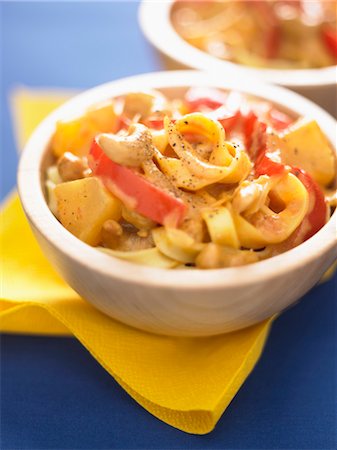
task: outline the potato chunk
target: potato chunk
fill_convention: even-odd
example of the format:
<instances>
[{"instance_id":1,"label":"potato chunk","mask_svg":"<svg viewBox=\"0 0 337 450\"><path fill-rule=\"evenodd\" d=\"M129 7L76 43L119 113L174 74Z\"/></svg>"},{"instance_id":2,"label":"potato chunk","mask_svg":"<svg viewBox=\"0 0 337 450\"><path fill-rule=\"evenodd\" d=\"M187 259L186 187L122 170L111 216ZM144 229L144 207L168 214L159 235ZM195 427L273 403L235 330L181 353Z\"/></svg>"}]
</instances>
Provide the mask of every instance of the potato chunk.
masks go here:
<instances>
[{"instance_id":1,"label":"potato chunk","mask_svg":"<svg viewBox=\"0 0 337 450\"><path fill-rule=\"evenodd\" d=\"M308 172L321 186L328 186L333 181L336 171L336 158L333 150L330 144L318 125L316 121L306 121L300 120L288 130L283 133L282 138L286 145L281 147L281 158L284 163L301 168Z\"/></svg>"},{"instance_id":2,"label":"potato chunk","mask_svg":"<svg viewBox=\"0 0 337 450\"><path fill-rule=\"evenodd\" d=\"M100 242L102 225L106 220L111 219L118 221L121 216L121 202L117 199L107 190L99 179L95 177L90 177L73 181L62 183L55 187L55 194L57 202L58 218L66 229L83 241L91 245L96 245Z\"/></svg>"}]
</instances>

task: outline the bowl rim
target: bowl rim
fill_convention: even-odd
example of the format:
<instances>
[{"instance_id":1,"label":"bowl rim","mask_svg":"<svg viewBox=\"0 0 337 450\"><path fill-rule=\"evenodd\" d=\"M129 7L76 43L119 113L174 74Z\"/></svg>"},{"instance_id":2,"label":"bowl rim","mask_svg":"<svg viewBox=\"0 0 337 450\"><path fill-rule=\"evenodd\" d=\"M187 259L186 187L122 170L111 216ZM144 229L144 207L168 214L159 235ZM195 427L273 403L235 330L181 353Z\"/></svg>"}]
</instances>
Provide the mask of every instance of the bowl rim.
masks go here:
<instances>
[{"instance_id":1,"label":"bowl rim","mask_svg":"<svg viewBox=\"0 0 337 450\"><path fill-rule=\"evenodd\" d=\"M313 69L285 69L253 68L217 58L203 51L198 49L185 41L175 30L170 19L171 8L176 0L166 0L161 2L142 0L138 12L138 18L140 26L145 36L151 44L161 52L184 66L203 71L221 71L230 76L237 76L237 74L242 72L248 77L257 78L262 81L273 83L286 87L293 88L299 88L304 87L308 89L313 89L324 86L333 86L337 84L337 65Z\"/></svg>"},{"instance_id":2,"label":"bowl rim","mask_svg":"<svg viewBox=\"0 0 337 450\"><path fill-rule=\"evenodd\" d=\"M252 285L268 279L276 278L287 272L291 272L306 265L310 262L337 247L336 225L337 219L337 209L332 215L326 225L309 240L286 252L268 259L244 266L209 270L163 269L144 266L121 260L105 254L81 241L65 229L51 212L44 197L42 185L42 162L48 151L48 147L58 119L80 113L93 104L130 91L149 89L177 89L192 86L207 86L225 89L233 89L272 101L282 107L289 109L289 105L296 104L291 110L295 114L315 118L336 150L336 120L321 108L297 94L280 87L259 83L252 83L248 86L242 84L240 78L225 81L221 75L192 71L165 71L145 74L117 80L94 87L72 98L45 118L35 130L24 148L19 164L18 173L18 189L23 208L31 224L51 245L55 247L75 264L89 267L94 271L131 284L165 288L173 292L176 288L184 290L203 289L209 290L228 287Z\"/></svg>"}]
</instances>

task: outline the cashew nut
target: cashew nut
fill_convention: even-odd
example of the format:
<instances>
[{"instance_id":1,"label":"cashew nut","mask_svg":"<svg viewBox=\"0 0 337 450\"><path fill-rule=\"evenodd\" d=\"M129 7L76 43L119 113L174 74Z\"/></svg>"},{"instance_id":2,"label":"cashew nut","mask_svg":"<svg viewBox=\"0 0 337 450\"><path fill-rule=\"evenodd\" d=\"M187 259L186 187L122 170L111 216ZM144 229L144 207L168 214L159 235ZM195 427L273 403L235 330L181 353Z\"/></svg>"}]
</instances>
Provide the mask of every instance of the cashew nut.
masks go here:
<instances>
[{"instance_id":1,"label":"cashew nut","mask_svg":"<svg viewBox=\"0 0 337 450\"><path fill-rule=\"evenodd\" d=\"M127 94L124 98L124 103L123 114L132 119L133 119L136 114L138 114L143 118L158 110L158 111L162 111L165 107L166 98L159 92L152 90L154 91L142 92L135 92Z\"/></svg>"},{"instance_id":2,"label":"cashew nut","mask_svg":"<svg viewBox=\"0 0 337 450\"><path fill-rule=\"evenodd\" d=\"M104 152L112 161L125 166L138 167L145 161L152 158L154 151L152 143L152 136L147 127L141 124L136 123L129 126L128 135L119 135L103 133L97 136L97 142Z\"/></svg>"},{"instance_id":3,"label":"cashew nut","mask_svg":"<svg viewBox=\"0 0 337 450\"><path fill-rule=\"evenodd\" d=\"M73 181L79 179L84 178L89 168L85 161L81 158L75 155L70 152L65 152L59 159L57 162L57 167L59 174L63 181L67 182L68 181Z\"/></svg>"},{"instance_id":4,"label":"cashew nut","mask_svg":"<svg viewBox=\"0 0 337 450\"><path fill-rule=\"evenodd\" d=\"M123 234L123 230L121 226L117 221L111 219L106 221L105 221L102 228L102 241L105 247L107 247L113 249L117 247Z\"/></svg>"}]
</instances>

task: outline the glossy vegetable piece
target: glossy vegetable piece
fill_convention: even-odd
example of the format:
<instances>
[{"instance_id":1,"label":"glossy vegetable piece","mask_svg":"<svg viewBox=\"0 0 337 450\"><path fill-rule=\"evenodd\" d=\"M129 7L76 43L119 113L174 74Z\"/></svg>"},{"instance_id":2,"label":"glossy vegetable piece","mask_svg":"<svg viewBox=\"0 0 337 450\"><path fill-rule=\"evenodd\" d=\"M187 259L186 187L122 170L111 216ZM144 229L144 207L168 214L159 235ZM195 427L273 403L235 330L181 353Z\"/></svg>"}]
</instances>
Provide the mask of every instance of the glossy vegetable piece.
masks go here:
<instances>
[{"instance_id":1,"label":"glossy vegetable piece","mask_svg":"<svg viewBox=\"0 0 337 450\"><path fill-rule=\"evenodd\" d=\"M89 156L89 165L95 175L99 177L110 191L118 198L122 201L127 208L132 209L160 224L166 224L173 227L178 226L184 218L186 207L184 203L178 198L158 188L147 180L139 173L127 167L115 163L106 156L94 139Z\"/></svg>"},{"instance_id":2,"label":"glossy vegetable piece","mask_svg":"<svg viewBox=\"0 0 337 450\"><path fill-rule=\"evenodd\" d=\"M283 130L287 128L293 123L293 119L285 113L282 112L277 109L272 107L268 112L266 118L267 122L271 125L274 130L279 131Z\"/></svg>"},{"instance_id":3,"label":"glossy vegetable piece","mask_svg":"<svg viewBox=\"0 0 337 450\"><path fill-rule=\"evenodd\" d=\"M121 202L116 198L107 190L99 179L95 177L90 177L59 184L55 187L54 191L57 203L58 218L66 229L83 241L91 245L97 245L100 240L101 229L104 222L109 219L119 220L121 216Z\"/></svg>"},{"instance_id":4,"label":"glossy vegetable piece","mask_svg":"<svg viewBox=\"0 0 337 450\"><path fill-rule=\"evenodd\" d=\"M255 172L258 176L265 174L270 175L281 174L285 169L285 165L303 168L316 182L323 186L328 186L333 180L336 174L336 164L332 147L318 125L316 121L299 121L279 135L273 134L267 134L264 127L254 128L254 121L252 126L253 132L249 131L248 138L250 134L249 149L250 154L255 153Z\"/></svg>"},{"instance_id":5,"label":"glossy vegetable piece","mask_svg":"<svg viewBox=\"0 0 337 450\"><path fill-rule=\"evenodd\" d=\"M276 153L261 152L257 158L255 162L255 176L268 175L270 176L275 175L279 175L285 172L286 170L285 166L279 160Z\"/></svg>"},{"instance_id":6,"label":"glossy vegetable piece","mask_svg":"<svg viewBox=\"0 0 337 450\"><path fill-rule=\"evenodd\" d=\"M306 121L300 120L281 135L282 139L286 145L280 146L280 156L283 163L302 168L318 183L323 186L327 186L333 181L336 174L336 164L333 150L325 135L324 135L316 121Z\"/></svg>"},{"instance_id":7,"label":"glossy vegetable piece","mask_svg":"<svg viewBox=\"0 0 337 450\"><path fill-rule=\"evenodd\" d=\"M264 50L264 58L271 59L276 57L278 53L281 40L281 33L280 22L274 10L273 5L271 2L264 0L256 0L252 1L248 1L248 4L256 9L260 16L265 26L265 37L264 41L265 45Z\"/></svg>"},{"instance_id":8,"label":"glossy vegetable piece","mask_svg":"<svg viewBox=\"0 0 337 450\"><path fill-rule=\"evenodd\" d=\"M217 89L211 88L198 88L194 87L189 89L186 93L184 99L186 103L189 112L199 112L205 110L214 110L222 106L226 103L227 95L222 91Z\"/></svg>"},{"instance_id":9,"label":"glossy vegetable piece","mask_svg":"<svg viewBox=\"0 0 337 450\"><path fill-rule=\"evenodd\" d=\"M112 101L107 101L97 105L93 107L88 110L85 116L93 125L94 127L98 129L102 132L106 132L110 131L113 132L117 127L117 116L115 112L114 105Z\"/></svg>"},{"instance_id":10,"label":"glossy vegetable piece","mask_svg":"<svg viewBox=\"0 0 337 450\"><path fill-rule=\"evenodd\" d=\"M337 37L336 30L328 26L324 26L322 30L322 38L324 43L326 47L329 51L332 56L337 60Z\"/></svg>"},{"instance_id":11,"label":"glossy vegetable piece","mask_svg":"<svg viewBox=\"0 0 337 450\"><path fill-rule=\"evenodd\" d=\"M288 243L290 248L295 245L297 245L313 236L327 221L327 207L323 193L319 186L308 173L301 169L293 168L289 168L291 172L300 180L305 187L309 195L309 209L301 224L289 239ZM265 174L270 176L275 175L279 175L283 173L287 170L283 163L279 159L280 155L276 152L266 153L262 151L255 163L255 171L256 175L261 175Z\"/></svg>"},{"instance_id":12,"label":"glossy vegetable piece","mask_svg":"<svg viewBox=\"0 0 337 450\"><path fill-rule=\"evenodd\" d=\"M227 110L229 109L225 106L221 106L213 111L206 113L207 117L220 122L226 132L226 133L230 133L238 122L238 121L241 116L240 111L238 110L234 112Z\"/></svg>"},{"instance_id":13,"label":"glossy vegetable piece","mask_svg":"<svg viewBox=\"0 0 337 450\"><path fill-rule=\"evenodd\" d=\"M231 131L237 123L240 117L240 113L239 102L236 101L236 93L227 94L217 89L205 88L192 88L185 94L185 101L187 105L188 112L204 112L206 116L214 120L218 120L228 134ZM241 100L241 95L239 95L239 96Z\"/></svg>"},{"instance_id":14,"label":"glossy vegetable piece","mask_svg":"<svg viewBox=\"0 0 337 450\"><path fill-rule=\"evenodd\" d=\"M242 117L243 129L245 144L247 151L252 159L256 159L260 152L265 150L266 146L266 141L267 137L266 132L267 128L267 124L259 120L257 116L253 111L250 111Z\"/></svg>"},{"instance_id":15,"label":"glossy vegetable piece","mask_svg":"<svg viewBox=\"0 0 337 450\"><path fill-rule=\"evenodd\" d=\"M154 119L153 119L150 118L145 121L143 121L144 124L151 129L160 131L163 127L163 119L158 118Z\"/></svg>"},{"instance_id":16,"label":"glossy vegetable piece","mask_svg":"<svg viewBox=\"0 0 337 450\"><path fill-rule=\"evenodd\" d=\"M83 156L88 154L90 149L91 143L96 134L103 132L115 132L119 126L119 121L116 116L112 102L107 102L89 110L82 116L66 121L59 121L56 125L56 130L52 142L52 148L54 155L58 157L62 155L66 152L71 152L78 156Z\"/></svg>"},{"instance_id":17,"label":"glossy vegetable piece","mask_svg":"<svg viewBox=\"0 0 337 450\"><path fill-rule=\"evenodd\" d=\"M281 157L281 150L285 145L278 135L274 134L267 134L265 130L265 135L263 139L263 146L258 150L254 165L255 171L256 176L267 175L271 176L274 175L280 175L287 170Z\"/></svg>"},{"instance_id":18,"label":"glossy vegetable piece","mask_svg":"<svg viewBox=\"0 0 337 450\"><path fill-rule=\"evenodd\" d=\"M308 191L309 197L309 209L307 214L299 228L296 231L296 238L302 242L308 239L320 230L325 224L328 218L328 208L322 191L318 185L307 172L301 169L296 168L292 168L292 173L301 181Z\"/></svg>"},{"instance_id":19,"label":"glossy vegetable piece","mask_svg":"<svg viewBox=\"0 0 337 450\"><path fill-rule=\"evenodd\" d=\"M269 126L276 131L281 131L285 129L291 125L295 120L287 114L279 110L270 103L268 102L252 102L251 104L247 104L243 106L242 111L242 124L245 128L252 120L253 123L257 120Z\"/></svg>"}]
</instances>

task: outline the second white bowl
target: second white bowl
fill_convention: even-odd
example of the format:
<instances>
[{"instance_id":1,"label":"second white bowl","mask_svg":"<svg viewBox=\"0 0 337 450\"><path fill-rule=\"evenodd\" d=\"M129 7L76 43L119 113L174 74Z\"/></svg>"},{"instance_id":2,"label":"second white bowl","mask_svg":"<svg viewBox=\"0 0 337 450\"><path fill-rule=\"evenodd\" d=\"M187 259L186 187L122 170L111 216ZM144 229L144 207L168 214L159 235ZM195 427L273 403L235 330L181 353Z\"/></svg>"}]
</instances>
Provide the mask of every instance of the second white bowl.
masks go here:
<instances>
[{"instance_id":1,"label":"second white bowl","mask_svg":"<svg viewBox=\"0 0 337 450\"><path fill-rule=\"evenodd\" d=\"M188 44L175 30L171 22L171 10L174 0L168 0L164 2L160 2L143 0L139 10L139 20L141 28L148 40L160 53L168 58L168 68L191 68L211 72L217 74L222 73L226 79L234 79L238 76L246 76L246 82L258 80L279 85L291 89L318 104L335 117L337 117L337 65L320 69L282 70L262 68L252 68L219 59Z\"/></svg>"}]
</instances>

